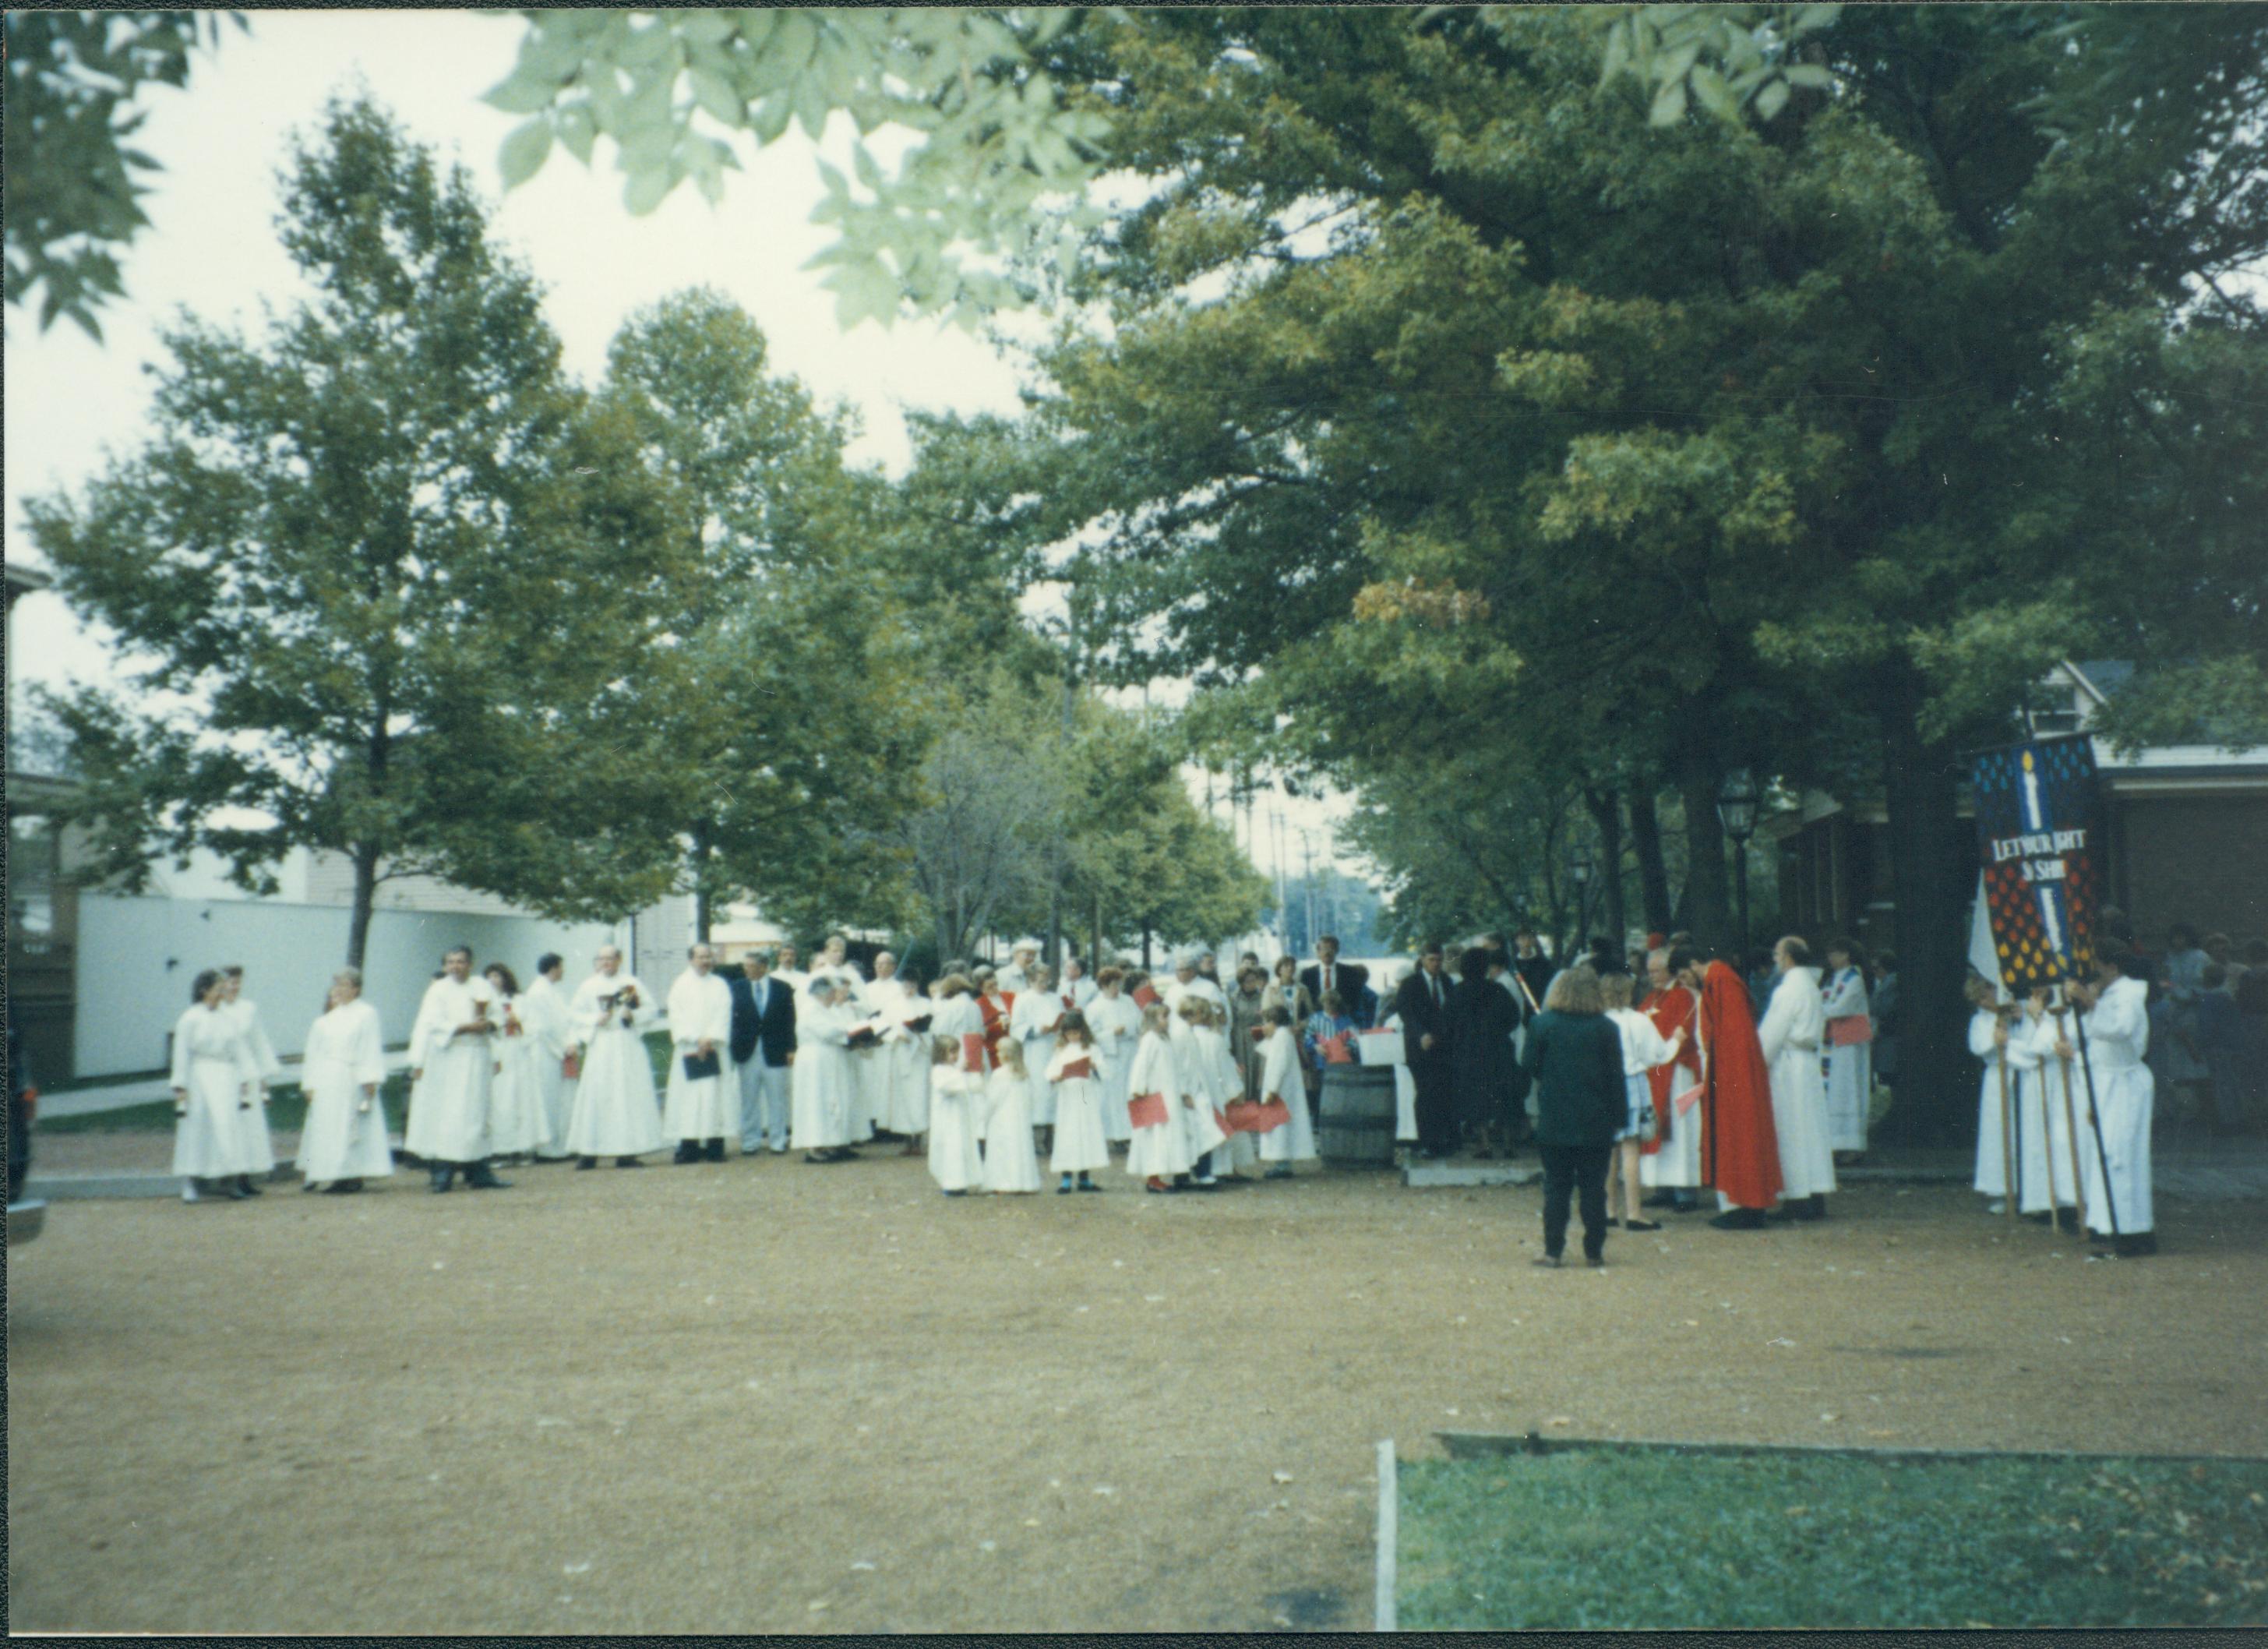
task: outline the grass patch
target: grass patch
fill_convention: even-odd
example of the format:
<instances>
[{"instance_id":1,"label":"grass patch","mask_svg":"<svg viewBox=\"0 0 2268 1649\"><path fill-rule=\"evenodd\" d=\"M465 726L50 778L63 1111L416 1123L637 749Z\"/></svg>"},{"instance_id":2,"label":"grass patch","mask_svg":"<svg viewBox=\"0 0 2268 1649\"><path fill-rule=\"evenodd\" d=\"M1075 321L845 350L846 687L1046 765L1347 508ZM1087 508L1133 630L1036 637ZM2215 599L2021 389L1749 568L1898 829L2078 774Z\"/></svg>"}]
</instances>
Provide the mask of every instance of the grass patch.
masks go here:
<instances>
[{"instance_id":1,"label":"grass patch","mask_svg":"<svg viewBox=\"0 0 2268 1649\"><path fill-rule=\"evenodd\" d=\"M2029 1457L1867 1458L1848 1455L1712 1456L1608 1447L1503 1458L1404 1464L1401 1468L1398 1620L1402 1630L2069 1627L2255 1625L2268 1622L2268 1462Z\"/></svg>"}]
</instances>

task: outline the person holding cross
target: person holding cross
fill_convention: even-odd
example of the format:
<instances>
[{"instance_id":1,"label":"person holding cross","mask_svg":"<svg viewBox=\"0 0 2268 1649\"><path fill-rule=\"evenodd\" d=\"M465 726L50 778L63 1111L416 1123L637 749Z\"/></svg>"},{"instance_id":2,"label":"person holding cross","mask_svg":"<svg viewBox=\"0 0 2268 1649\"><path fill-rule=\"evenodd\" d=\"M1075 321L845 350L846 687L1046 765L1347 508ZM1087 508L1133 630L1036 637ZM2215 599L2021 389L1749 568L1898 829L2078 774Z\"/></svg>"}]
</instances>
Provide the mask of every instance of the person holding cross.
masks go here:
<instances>
[{"instance_id":1,"label":"person holding cross","mask_svg":"<svg viewBox=\"0 0 2268 1649\"><path fill-rule=\"evenodd\" d=\"M2080 1091L2088 1112L2080 1118L2080 1167L2087 1223L2095 1246L2129 1259L2152 1254L2158 1249L2154 1229L2150 1140L2155 1083L2145 1059L2148 1047L2147 965L2130 951L2114 949L2097 957L2095 982L2070 984L2067 993L2081 1014L2077 1046L2059 1033L2052 1049L2061 1061L2081 1058ZM2085 1148L2088 1135L2094 1135L2092 1151Z\"/></svg>"}]
</instances>

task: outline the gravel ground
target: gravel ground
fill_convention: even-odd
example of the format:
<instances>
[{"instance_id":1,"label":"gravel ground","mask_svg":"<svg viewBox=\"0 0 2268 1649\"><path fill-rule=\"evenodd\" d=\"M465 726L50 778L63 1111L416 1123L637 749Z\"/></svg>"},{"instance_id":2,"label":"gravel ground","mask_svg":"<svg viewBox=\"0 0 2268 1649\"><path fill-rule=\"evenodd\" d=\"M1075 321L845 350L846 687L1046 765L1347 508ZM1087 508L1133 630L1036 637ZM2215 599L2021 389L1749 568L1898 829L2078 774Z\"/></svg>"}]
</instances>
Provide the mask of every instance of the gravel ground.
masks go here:
<instances>
[{"instance_id":1,"label":"gravel ground","mask_svg":"<svg viewBox=\"0 0 2268 1649\"><path fill-rule=\"evenodd\" d=\"M1337 1172L1204 1196L1143 1197L1115 1172L1105 1196L945 1200L916 1162L870 1150L864 1161L819 1169L789 1157L682 1169L517 1169L510 1192L433 1197L407 1175L357 1199L304 1196L283 1186L252 1204L57 1203L42 1239L8 1260L10 1607L15 1631L458 1633L1259 1630L1368 1625L1374 1438L1431 1454L1436 1429L1531 1429L1607 1437L2268 1454L2268 1205L2166 1203L2158 1259L2093 1263L2072 1239L1986 1218L1965 1191L1880 1186L1845 1193L1825 1224L1749 1236L1678 1221L1659 1237L1616 1234L1606 1271L1539 1272L1536 1189L1410 1192L1386 1175ZM142 1141L86 1155L42 1141L44 1169L126 1166Z\"/></svg>"}]
</instances>

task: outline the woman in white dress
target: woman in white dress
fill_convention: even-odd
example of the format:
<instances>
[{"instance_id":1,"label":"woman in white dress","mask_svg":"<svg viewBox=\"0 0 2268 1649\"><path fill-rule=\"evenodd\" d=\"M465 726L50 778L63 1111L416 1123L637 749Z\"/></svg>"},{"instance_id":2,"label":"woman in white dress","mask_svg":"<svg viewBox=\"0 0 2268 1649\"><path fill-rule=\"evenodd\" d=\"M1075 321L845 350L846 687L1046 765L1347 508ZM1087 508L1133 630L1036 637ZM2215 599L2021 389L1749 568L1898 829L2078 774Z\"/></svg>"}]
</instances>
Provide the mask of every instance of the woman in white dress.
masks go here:
<instances>
[{"instance_id":1,"label":"woman in white dress","mask_svg":"<svg viewBox=\"0 0 2268 1649\"><path fill-rule=\"evenodd\" d=\"M1836 937L1828 943L1829 973L1822 993L1826 1032L1825 1097L1830 1150L1861 1153L1866 1148L1872 1089L1871 1023L1864 973L1865 954L1854 940Z\"/></svg>"},{"instance_id":2,"label":"woman in white dress","mask_svg":"<svg viewBox=\"0 0 2268 1649\"><path fill-rule=\"evenodd\" d=\"M988 1118L981 1186L987 1192L1005 1194L1036 1193L1042 1188L1030 1114L1030 1076L1024 1064L1021 1046L1012 1038L1002 1038L996 1051L1000 1062L987 1081Z\"/></svg>"},{"instance_id":3,"label":"woman in white dress","mask_svg":"<svg viewBox=\"0 0 2268 1649\"><path fill-rule=\"evenodd\" d=\"M1108 1166L1108 1144L1104 1133L1101 1077L1086 1022L1083 1016L1073 1010L1065 1015L1057 1035L1057 1046L1045 1074L1054 1091L1056 1117L1049 1171L1059 1176L1058 1193L1102 1190L1091 1178L1092 1171Z\"/></svg>"},{"instance_id":4,"label":"woman in white dress","mask_svg":"<svg viewBox=\"0 0 2268 1649\"><path fill-rule=\"evenodd\" d=\"M501 1032L490 1040L496 1064L490 1094L490 1137L492 1150L514 1164L530 1161L549 1144L538 1064L542 1046L524 1017L525 1001L513 972L503 963L493 963L483 972L495 994Z\"/></svg>"},{"instance_id":5,"label":"woman in white dress","mask_svg":"<svg viewBox=\"0 0 2268 1649\"><path fill-rule=\"evenodd\" d=\"M242 1040L239 1021L227 1007L224 976L217 970L205 970L193 981L192 1004L176 1023L173 1039L171 1081L177 1128L172 1172L183 1178L182 1200L199 1202L201 1180L221 1180L220 1190L232 1201L261 1194L249 1178L254 1166L240 1113L257 1103L260 1069Z\"/></svg>"},{"instance_id":6,"label":"woman in white dress","mask_svg":"<svg viewBox=\"0 0 2268 1649\"><path fill-rule=\"evenodd\" d=\"M1211 1079L1213 1117L1224 1134L1223 1141L1212 1149L1211 1168L1217 1180L1241 1181L1241 1168L1260 1159L1256 1135L1228 1126L1228 1106L1246 1098L1245 1075L1230 1046L1231 1010L1222 1005L1208 1002L1206 1017L1196 1025L1196 1033L1202 1046L1203 1069Z\"/></svg>"},{"instance_id":7,"label":"woman in white dress","mask_svg":"<svg viewBox=\"0 0 2268 1649\"><path fill-rule=\"evenodd\" d=\"M252 1174L265 1175L274 1167L273 1142L267 1113L269 1085L281 1076L283 1066L264 1028L257 1004L242 995L243 967L232 964L222 968L225 1009L234 1017L238 1035L255 1070L255 1103L237 1113L237 1125L244 1135L242 1155ZM250 1194L260 1194L257 1185L247 1180Z\"/></svg>"},{"instance_id":8,"label":"woman in white dress","mask_svg":"<svg viewBox=\"0 0 2268 1649\"><path fill-rule=\"evenodd\" d=\"M1268 1164L1267 1179L1293 1178L1294 1162L1318 1160L1308 1110L1303 1068L1289 1008L1273 1004L1263 1010L1262 1022L1268 1034L1259 1051L1258 1100L1263 1108L1280 1099L1288 1112L1288 1120L1257 1135L1259 1157Z\"/></svg>"},{"instance_id":9,"label":"woman in white dress","mask_svg":"<svg viewBox=\"0 0 2268 1649\"><path fill-rule=\"evenodd\" d=\"M853 1113L858 1093L851 1045L863 1023L837 975L814 972L799 1004L797 1055L794 1069L804 1073L799 1082L792 1083L792 1136L803 1151L805 1164L824 1164L853 1159L859 1155L850 1145L857 1122Z\"/></svg>"},{"instance_id":10,"label":"woman in white dress","mask_svg":"<svg viewBox=\"0 0 2268 1649\"><path fill-rule=\"evenodd\" d=\"M1183 1114L1187 1103L1182 1092L1174 1046L1169 1030L1170 1012L1160 1001L1143 1009L1141 1035L1129 1069L1130 1116L1133 1132L1127 1159L1127 1172L1143 1179L1146 1193L1165 1194L1175 1190L1174 1181L1187 1179L1191 1163Z\"/></svg>"},{"instance_id":11,"label":"woman in white dress","mask_svg":"<svg viewBox=\"0 0 2268 1649\"><path fill-rule=\"evenodd\" d=\"M1055 1054L1057 1029L1069 1010L1064 998L1054 992L1052 971L1043 965L1034 965L1027 971L1027 988L1016 994L1010 1017L1009 1034L1020 1044L1024 1065L1033 1075L1030 1097L1031 1118L1037 1128L1052 1128L1055 1120L1056 1091L1045 1074Z\"/></svg>"},{"instance_id":12,"label":"woman in white dress","mask_svg":"<svg viewBox=\"0 0 2268 1649\"><path fill-rule=\"evenodd\" d=\"M1095 1053L1101 1078L1105 1138L1114 1144L1127 1142L1132 1132L1128 1114L1132 1063L1143 1027L1143 1009L1124 994L1124 977L1121 969L1111 965L1100 971L1098 993L1083 1009L1095 1040Z\"/></svg>"},{"instance_id":13,"label":"woman in white dress","mask_svg":"<svg viewBox=\"0 0 2268 1649\"><path fill-rule=\"evenodd\" d=\"M382 1036L378 1009L361 997L360 971L348 967L334 976L326 1011L313 1023L306 1040L301 1080L307 1104L297 1163L309 1193L321 1187L328 1194L362 1192L367 1179L390 1176L394 1172L386 1116L378 1097L386 1075Z\"/></svg>"},{"instance_id":14,"label":"woman in white dress","mask_svg":"<svg viewBox=\"0 0 2268 1649\"><path fill-rule=\"evenodd\" d=\"M961 1195L981 1183L983 1164L976 1136L972 1110L985 1100L986 1079L979 1053L978 1069L970 1069L960 1033L932 1035L924 1040L932 1058L927 1087L929 1103L926 1155L929 1172L946 1196Z\"/></svg>"}]
</instances>

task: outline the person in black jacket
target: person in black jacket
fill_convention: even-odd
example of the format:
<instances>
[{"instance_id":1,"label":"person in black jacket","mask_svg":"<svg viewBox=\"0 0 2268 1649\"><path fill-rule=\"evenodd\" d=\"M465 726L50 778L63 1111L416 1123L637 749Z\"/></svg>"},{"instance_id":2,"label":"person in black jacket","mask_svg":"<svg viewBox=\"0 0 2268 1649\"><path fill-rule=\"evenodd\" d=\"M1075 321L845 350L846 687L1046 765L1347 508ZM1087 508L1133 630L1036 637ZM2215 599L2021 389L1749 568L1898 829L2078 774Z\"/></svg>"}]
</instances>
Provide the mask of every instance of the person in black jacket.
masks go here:
<instances>
[{"instance_id":1,"label":"person in black jacket","mask_svg":"<svg viewBox=\"0 0 2268 1649\"><path fill-rule=\"evenodd\" d=\"M1453 987L1442 973L1443 950L1437 942L1423 948L1418 968L1403 980L1395 995L1395 1010L1402 1021L1406 1061L1416 1090L1414 1101L1420 1154L1432 1159L1453 1156L1458 1142L1457 1115L1452 1087L1450 1000Z\"/></svg>"},{"instance_id":2,"label":"person in black jacket","mask_svg":"<svg viewBox=\"0 0 2268 1649\"><path fill-rule=\"evenodd\" d=\"M1602 1268L1607 1221L1605 1179L1616 1138L1627 1117L1621 1031L1604 1013L1597 976L1589 968L1577 965L1553 980L1541 1013L1529 1023L1521 1063L1538 1088L1535 1135L1544 1171L1543 1255L1534 1263L1554 1268L1561 1265L1572 1192L1580 1198L1587 1264Z\"/></svg>"},{"instance_id":3,"label":"person in black jacket","mask_svg":"<svg viewBox=\"0 0 2268 1649\"><path fill-rule=\"evenodd\" d=\"M1359 999L1368 991L1368 971L1360 965L1338 963L1340 942L1336 935L1324 935L1316 941L1317 963L1299 970L1298 982L1305 987L1312 1001L1320 1005L1325 995L1335 990L1342 996L1347 1009L1360 1027L1367 1029L1374 1019L1374 1008L1370 1017L1365 1017Z\"/></svg>"},{"instance_id":4,"label":"person in black jacket","mask_svg":"<svg viewBox=\"0 0 2268 1649\"><path fill-rule=\"evenodd\" d=\"M1502 956L1478 946L1465 950L1460 959L1461 981L1449 1002L1451 1065L1456 1120L1467 1142L1477 1144L1481 1157L1489 1155L1491 1138L1508 1148L1511 1140L1509 1114L1519 1064L1512 1039L1519 1023L1516 1004L1496 976L1503 967Z\"/></svg>"},{"instance_id":5,"label":"person in black jacket","mask_svg":"<svg viewBox=\"0 0 2268 1649\"><path fill-rule=\"evenodd\" d=\"M775 1155L787 1151L790 1115L789 1069L797 1046L794 992L785 981L770 978L770 953L758 950L743 956L741 975L726 980L733 999L729 1051L738 1081L741 1104L741 1154L753 1154L768 1142Z\"/></svg>"},{"instance_id":6,"label":"person in black jacket","mask_svg":"<svg viewBox=\"0 0 2268 1649\"><path fill-rule=\"evenodd\" d=\"M1530 1013L1540 1010L1543 998L1557 970L1551 959L1541 951L1534 929L1523 925L1513 934L1513 950L1509 966L1521 983L1524 1008Z\"/></svg>"}]
</instances>

